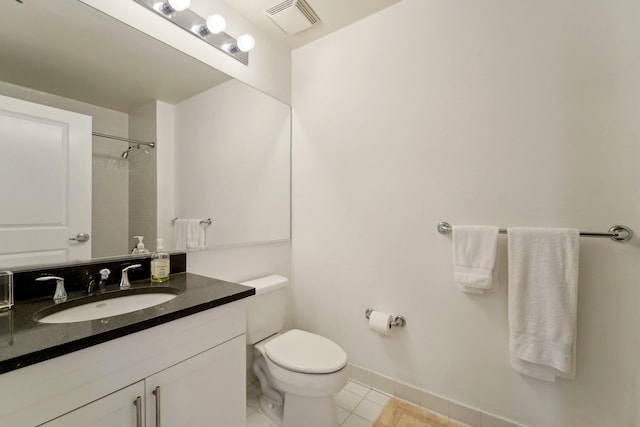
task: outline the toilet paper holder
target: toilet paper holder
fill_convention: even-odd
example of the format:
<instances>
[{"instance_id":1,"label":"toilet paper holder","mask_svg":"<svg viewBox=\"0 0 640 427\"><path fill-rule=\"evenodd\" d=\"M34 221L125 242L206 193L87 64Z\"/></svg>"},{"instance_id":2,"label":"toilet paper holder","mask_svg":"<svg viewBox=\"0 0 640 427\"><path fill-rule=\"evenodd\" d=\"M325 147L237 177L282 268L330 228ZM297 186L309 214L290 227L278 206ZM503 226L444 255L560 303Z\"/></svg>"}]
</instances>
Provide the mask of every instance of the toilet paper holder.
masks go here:
<instances>
[{"instance_id":1,"label":"toilet paper holder","mask_svg":"<svg viewBox=\"0 0 640 427\"><path fill-rule=\"evenodd\" d=\"M404 316L400 315L396 315L389 325L391 327L402 327L406 326L406 319ZM365 312L365 315L366 319L369 319L371 314L374 310L371 308L367 308Z\"/></svg>"}]
</instances>

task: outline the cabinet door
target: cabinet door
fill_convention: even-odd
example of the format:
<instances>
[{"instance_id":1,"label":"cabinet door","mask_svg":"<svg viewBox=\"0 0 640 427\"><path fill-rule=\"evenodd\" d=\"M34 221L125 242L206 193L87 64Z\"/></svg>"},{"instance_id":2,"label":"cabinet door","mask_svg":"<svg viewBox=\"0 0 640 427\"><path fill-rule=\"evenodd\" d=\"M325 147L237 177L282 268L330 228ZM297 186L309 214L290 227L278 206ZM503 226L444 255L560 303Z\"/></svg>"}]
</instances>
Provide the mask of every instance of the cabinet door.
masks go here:
<instances>
[{"instance_id":1,"label":"cabinet door","mask_svg":"<svg viewBox=\"0 0 640 427\"><path fill-rule=\"evenodd\" d=\"M235 427L244 427L246 420L245 369L246 351L245 334L233 339L162 371L146 379L146 393L147 427L212 427L216 426Z\"/></svg>"},{"instance_id":2,"label":"cabinet door","mask_svg":"<svg viewBox=\"0 0 640 427\"><path fill-rule=\"evenodd\" d=\"M144 425L144 409L143 405L144 395L144 381L140 381L136 383L77 409L40 426L45 427L112 427L116 426L121 427L140 427Z\"/></svg>"}]
</instances>

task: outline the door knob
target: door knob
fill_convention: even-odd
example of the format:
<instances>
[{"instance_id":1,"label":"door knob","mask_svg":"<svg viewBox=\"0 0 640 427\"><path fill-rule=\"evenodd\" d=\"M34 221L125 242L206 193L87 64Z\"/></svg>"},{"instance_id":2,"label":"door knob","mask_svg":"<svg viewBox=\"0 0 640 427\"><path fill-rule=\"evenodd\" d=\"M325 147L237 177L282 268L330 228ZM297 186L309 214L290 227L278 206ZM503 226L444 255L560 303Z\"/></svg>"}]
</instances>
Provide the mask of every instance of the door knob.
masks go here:
<instances>
[{"instance_id":1,"label":"door knob","mask_svg":"<svg viewBox=\"0 0 640 427\"><path fill-rule=\"evenodd\" d=\"M86 242L90 239L90 235L88 233L84 232L80 232L74 237L69 238L70 241L85 242Z\"/></svg>"}]
</instances>

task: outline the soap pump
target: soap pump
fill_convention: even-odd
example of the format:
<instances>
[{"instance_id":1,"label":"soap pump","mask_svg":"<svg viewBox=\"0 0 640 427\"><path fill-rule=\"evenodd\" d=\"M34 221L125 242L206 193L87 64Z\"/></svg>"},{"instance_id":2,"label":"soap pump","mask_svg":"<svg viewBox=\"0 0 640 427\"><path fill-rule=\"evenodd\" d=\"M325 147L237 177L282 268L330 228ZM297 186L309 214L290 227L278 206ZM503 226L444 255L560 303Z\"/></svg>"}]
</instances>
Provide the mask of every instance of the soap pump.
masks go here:
<instances>
[{"instance_id":1,"label":"soap pump","mask_svg":"<svg viewBox=\"0 0 640 427\"><path fill-rule=\"evenodd\" d=\"M170 255L165 251L162 238L157 238L157 246L156 253L152 254L152 257L150 265L151 267L151 282L157 283L162 282L169 280L170 272Z\"/></svg>"},{"instance_id":2,"label":"soap pump","mask_svg":"<svg viewBox=\"0 0 640 427\"><path fill-rule=\"evenodd\" d=\"M136 247L133 249L132 254L136 255L137 254L148 254L151 252L147 249L146 249L144 243L143 245L143 240L144 236L135 236L133 237L138 239L138 243Z\"/></svg>"}]
</instances>

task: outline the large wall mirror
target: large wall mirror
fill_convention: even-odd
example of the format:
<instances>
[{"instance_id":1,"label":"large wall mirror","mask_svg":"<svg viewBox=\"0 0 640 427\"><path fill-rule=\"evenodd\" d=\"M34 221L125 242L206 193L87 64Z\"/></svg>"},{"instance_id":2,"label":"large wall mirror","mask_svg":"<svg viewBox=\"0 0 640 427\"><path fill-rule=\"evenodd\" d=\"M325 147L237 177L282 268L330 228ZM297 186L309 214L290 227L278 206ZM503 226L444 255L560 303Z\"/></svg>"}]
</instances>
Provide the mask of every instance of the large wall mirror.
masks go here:
<instances>
[{"instance_id":1,"label":"large wall mirror","mask_svg":"<svg viewBox=\"0 0 640 427\"><path fill-rule=\"evenodd\" d=\"M290 237L290 107L81 2L69 0L36 0L23 2L9 1L0 4L0 201L0 268L130 254L135 244L134 236L143 235L148 248L154 249L156 237L164 237L170 250L177 247L169 218L212 220L205 232L205 241L196 250L284 240ZM163 212L158 213L158 200L169 192L173 201ZM70 200L84 191L85 201ZM87 242L78 236L83 232L91 236ZM71 222L80 218L79 226Z\"/></svg>"}]
</instances>

